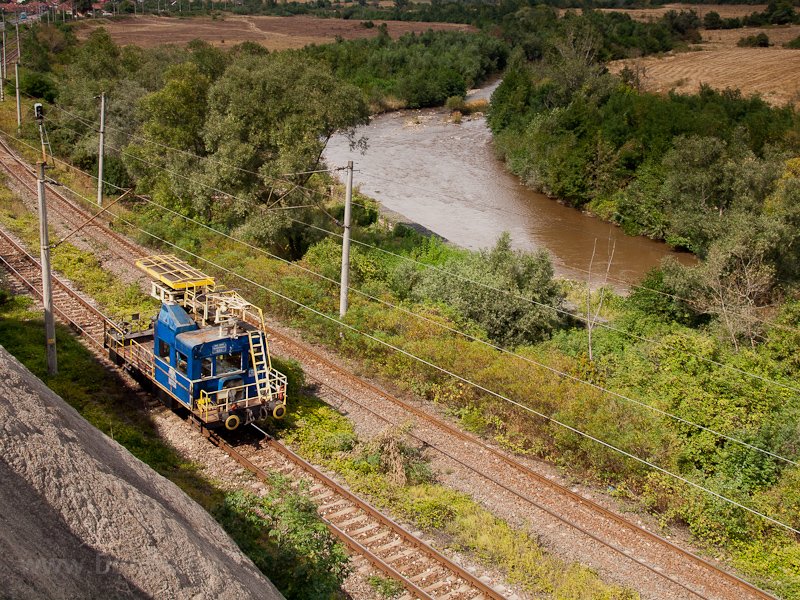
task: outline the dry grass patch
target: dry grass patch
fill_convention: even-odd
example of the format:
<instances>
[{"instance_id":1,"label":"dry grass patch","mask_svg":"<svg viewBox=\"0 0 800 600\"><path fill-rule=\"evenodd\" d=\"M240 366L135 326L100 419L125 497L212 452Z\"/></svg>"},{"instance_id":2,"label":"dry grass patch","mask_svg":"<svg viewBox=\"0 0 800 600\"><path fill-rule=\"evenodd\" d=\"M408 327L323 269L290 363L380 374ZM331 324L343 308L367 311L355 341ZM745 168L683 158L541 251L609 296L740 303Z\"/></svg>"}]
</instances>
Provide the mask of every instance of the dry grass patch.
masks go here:
<instances>
[{"instance_id":1,"label":"dry grass patch","mask_svg":"<svg viewBox=\"0 0 800 600\"><path fill-rule=\"evenodd\" d=\"M112 21L102 19L84 23L78 30L78 38L85 39L97 26L106 28L114 41L120 45L134 45L149 48L165 44L187 45L192 39L201 39L221 48L229 47L245 41L255 42L271 50L296 49L313 43L321 44L334 42L337 36L346 39L370 38L378 35L378 25L386 23L389 35L395 39L409 32L421 33L428 30L476 31L475 27L459 24L406 22L400 21L374 21L376 27L364 28L359 20L330 19L307 16L279 17L265 16L235 16L227 15L223 18L197 17L186 19L169 18L152 16L136 17Z\"/></svg>"}]
</instances>

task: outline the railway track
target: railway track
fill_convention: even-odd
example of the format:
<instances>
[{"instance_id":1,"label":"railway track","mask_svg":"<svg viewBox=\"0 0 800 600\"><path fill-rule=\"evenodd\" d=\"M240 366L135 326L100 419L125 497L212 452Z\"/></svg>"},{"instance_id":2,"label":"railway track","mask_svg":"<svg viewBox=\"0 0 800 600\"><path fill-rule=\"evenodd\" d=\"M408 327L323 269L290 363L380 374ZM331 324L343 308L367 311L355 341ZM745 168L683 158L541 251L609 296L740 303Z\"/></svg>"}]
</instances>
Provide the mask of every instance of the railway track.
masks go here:
<instances>
[{"instance_id":1,"label":"railway track","mask_svg":"<svg viewBox=\"0 0 800 600\"><path fill-rule=\"evenodd\" d=\"M129 261L134 256L145 255L145 249L116 232L100 218L87 223L101 209L94 207L94 213L60 190L51 179L46 184L46 195L49 211L56 214L65 221L71 232L83 227L84 234L103 244L106 249L125 261ZM37 196L37 176L33 170L14 150L7 141L0 137L0 165L16 184L33 195Z\"/></svg>"},{"instance_id":2,"label":"railway track","mask_svg":"<svg viewBox=\"0 0 800 600\"><path fill-rule=\"evenodd\" d=\"M217 434L193 423L213 443L262 480L268 481L268 469L288 475L294 480L305 479L309 481L313 500L317 503L319 513L333 534L355 554L360 555L387 576L399 581L406 590L406 598L425 600L503 600L501 594L359 498L281 444L265 435L266 451L236 448ZM96 348L102 350L105 317L102 312L60 278L53 277L53 309L59 319L70 326ZM41 299L41 271L36 259L4 231L0 230L0 263L21 287Z\"/></svg>"},{"instance_id":3,"label":"railway track","mask_svg":"<svg viewBox=\"0 0 800 600\"><path fill-rule=\"evenodd\" d=\"M775 597L664 538L611 511L598 503L545 476L481 439L347 371L315 349L270 327L271 347L282 355L294 358L302 364L307 378L328 389L352 407L356 407L393 426L407 424L410 418L415 424L413 436L422 444L441 453L450 461L479 474L481 478L516 499L532 504L536 509L560 524L571 528L594 541L600 549L616 553L621 560L629 561L663 581L667 589L673 589L662 597L676 598L682 596L696 598L771 599ZM375 400L392 404L403 415L395 420L387 418L387 413ZM442 442L445 435L457 440L456 445ZM477 452L464 451L466 446L477 448ZM544 488L556 496L540 493ZM668 552L668 565L664 561L664 551ZM478 465L469 457L479 456Z\"/></svg>"},{"instance_id":4,"label":"railway track","mask_svg":"<svg viewBox=\"0 0 800 600\"><path fill-rule=\"evenodd\" d=\"M385 412L376 406L390 406L416 422L415 435L421 441L463 467L477 474L499 490L532 507L561 527L569 527L595 544L599 552L616 553L619 560L632 563L631 568L646 570L648 577L663 580L664 589L670 589L669 597L769 599L774 597L696 555L618 515L597 503L538 473L518 460L484 441L350 373L311 347L271 327L271 343L284 354L299 359L309 377L318 381L339 397L387 422L388 408ZM69 289L68 285L60 282L55 290L54 303L57 315L97 344L91 318L76 316L68 298L72 290L61 295L62 285ZM112 247L118 244L121 256L131 263L144 251L102 223L91 225L91 233ZM4 141L0 141L0 162L24 187L36 193L30 182L34 174ZM84 223L88 217L84 209L51 187L47 196L65 204L64 212L72 211L75 222ZM246 467L259 475L261 457L247 457L237 449L239 461L249 461L253 467ZM455 453L446 448L445 438L456 440L462 451ZM352 550L365 554L358 539L344 540ZM380 563L382 557L370 561L390 576L397 576ZM487 457L504 469L493 468L487 473ZM284 447L273 440L269 444L276 451ZM20 263L15 267L4 261L11 270L24 269ZM410 581L406 589L415 591L416 582ZM26 288L39 295L34 285L26 284ZM229 446L225 441L212 438L212 442ZM30 277L31 271L22 270L21 277ZM441 585L451 593L454 585ZM347 524L345 528L362 522L358 520ZM347 521L362 515L353 513ZM343 512L340 517L347 517L351 512ZM5 239L1 250L5 256ZM399 557L404 561L411 553ZM353 535L364 537L364 531ZM78 304L89 303L84 298Z\"/></svg>"},{"instance_id":5,"label":"railway track","mask_svg":"<svg viewBox=\"0 0 800 600\"><path fill-rule=\"evenodd\" d=\"M96 348L102 349L104 330L103 321L105 317L91 301L72 288L68 282L54 275L52 289L54 313L63 323L67 324ZM4 231L0 229L0 263L12 277L18 286L38 299L42 300L41 269L40 264L20 244Z\"/></svg>"}]
</instances>

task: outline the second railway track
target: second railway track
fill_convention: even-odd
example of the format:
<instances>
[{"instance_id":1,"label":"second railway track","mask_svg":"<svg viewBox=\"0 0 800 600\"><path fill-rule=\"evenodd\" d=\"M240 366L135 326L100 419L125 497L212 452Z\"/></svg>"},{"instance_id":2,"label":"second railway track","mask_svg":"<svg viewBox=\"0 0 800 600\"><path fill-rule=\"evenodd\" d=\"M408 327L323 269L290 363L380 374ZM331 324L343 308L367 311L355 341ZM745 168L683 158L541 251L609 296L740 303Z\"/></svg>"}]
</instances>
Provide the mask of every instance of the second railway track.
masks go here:
<instances>
[{"instance_id":1,"label":"second railway track","mask_svg":"<svg viewBox=\"0 0 800 600\"><path fill-rule=\"evenodd\" d=\"M447 449L442 450L442 436L448 436L473 449L450 457L508 493L529 504L564 526L577 530L604 551L619 554L619 560L635 563L632 567L646 570L649 577L663 580L664 588L676 591L658 597L770 599L774 597L696 555L620 516L599 504L540 474L506 453L368 382L353 375L309 346L273 329L269 333L284 354L299 359L309 375L331 389L335 394L368 410L367 404L373 398L392 405L417 421L416 436L431 447L448 455ZM79 296L64 282L58 284L54 304L58 316L71 324L96 344L103 338L90 317L79 315L80 311L97 311L88 300ZM142 255L142 249L103 224L97 223L87 230L87 235L96 236L102 244L113 246L128 262ZM0 163L27 189L32 190L30 179L36 180L33 173L5 142L0 141ZM63 195L53 191L59 202L65 202L64 212L73 211L71 223L84 222L91 216L85 209ZM478 465L470 457L484 457L488 454L496 462L506 467L512 478L498 480L498 473L485 474L486 461ZM4 234L2 253L8 252L8 238ZM542 490L550 490L548 498L542 497ZM21 277L31 276L29 264L25 273ZM357 539L347 545L358 548ZM68 300L72 293L81 300ZM81 309L71 307L72 303L82 305ZM26 286L33 291L35 283ZM441 586L452 592L452 586ZM9 264L10 269L23 269ZM414 581L406 589L414 589Z\"/></svg>"},{"instance_id":2,"label":"second railway track","mask_svg":"<svg viewBox=\"0 0 800 600\"><path fill-rule=\"evenodd\" d=\"M219 435L200 427L201 431L209 440L260 479L268 480L268 469L291 475L296 482L302 478L310 481L311 490L320 515L333 533L354 553L361 556L386 575L399 581L406 590L406 598L417 598L421 600L502 600L503 595L467 571L350 492L287 448L266 437L266 449L236 448ZM103 349L104 315L62 279L53 277L54 309L59 320L69 325L97 349ZM41 272L37 261L7 233L0 229L0 263L19 285L41 299Z\"/></svg>"}]
</instances>

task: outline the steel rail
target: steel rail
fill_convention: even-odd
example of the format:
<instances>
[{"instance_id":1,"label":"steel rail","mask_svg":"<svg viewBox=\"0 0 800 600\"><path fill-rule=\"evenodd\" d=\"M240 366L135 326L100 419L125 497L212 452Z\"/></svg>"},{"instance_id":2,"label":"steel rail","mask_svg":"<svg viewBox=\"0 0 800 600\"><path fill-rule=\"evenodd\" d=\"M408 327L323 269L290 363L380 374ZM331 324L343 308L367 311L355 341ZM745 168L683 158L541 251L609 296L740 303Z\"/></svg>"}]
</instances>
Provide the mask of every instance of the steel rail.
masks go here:
<instances>
[{"instance_id":1,"label":"steel rail","mask_svg":"<svg viewBox=\"0 0 800 600\"><path fill-rule=\"evenodd\" d=\"M412 404L401 399L370 382L353 375L306 344L290 337L272 327L267 326L269 334L285 343L298 348L314 360L333 371L336 375L364 388L409 412L425 422L431 424L463 441L475 444L506 465L544 485L616 523L688 559L703 568L720 575L729 582L757 597L766 600L776 600L774 596L746 581L722 569L691 552L644 528L640 527L594 501L579 494L538 473L525 465L502 452L475 435L468 433ZM647 565L643 565L665 579L672 580L669 576ZM345 393L326 383L322 383L336 393L348 397ZM590 533L575 524L569 523L585 533ZM604 541L599 540L604 544L616 550L613 546ZM689 589L694 595L700 595L696 591ZM487 477L484 473L477 472L483 477ZM597 539L594 534L589 534L592 538Z\"/></svg>"},{"instance_id":2,"label":"steel rail","mask_svg":"<svg viewBox=\"0 0 800 600\"><path fill-rule=\"evenodd\" d=\"M312 477L341 497L349 501L371 517L400 537L407 543L415 547L428 557L449 571L453 572L487 598L502 600L503 596L461 567L440 553L428 544L414 536L397 523L380 512L367 502L356 496L291 450L269 436L265 436L265 441L269 447L302 469ZM407 591L424 600L435 600L432 596L347 533L323 517L332 533L350 548L363 556L385 574L400 581ZM213 444L227 453L239 464L256 475L261 481L268 481L268 473L243 456L238 450L216 433L193 421L193 425Z\"/></svg>"},{"instance_id":3,"label":"steel rail","mask_svg":"<svg viewBox=\"0 0 800 600\"><path fill-rule=\"evenodd\" d=\"M409 532L366 502L350 492L285 446L267 436L267 446L300 468L340 497L345 499L417 550L428 559L448 572L454 574L477 592L477 596L494 600L502 600L503 596L476 577ZM354 552L362 556L386 575L399 581L408 592L422 600L436 600L430 594L342 529L323 517L330 531ZM187 418L210 442L228 454L232 459L264 481L268 480L268 473L256 465L220 436L191 418ZM91 305L61 279L54 276L53 280L59 291L65 294L85 313L105 322L107 318L98 308ZM41 293L32 277L23 273L11 258L0 254L0 262L28 289L41 299ZM23 248L4 231L0 228L0 244L7 244L20 260L33 269L40 268L38 262ZM85 329L68 310L54 305L54 310L60 319L78 330L95 345L102 349L103 343Z\"/></svg>"},{"instance_id":4,"label":"steel rail","mask_svg":"<svg viewBox=\"0 0 800 600\"><path fill-rule=\"evenodd\" d=\"M124 259L130 259L130 252L141 255L142 249L128 239L96 219L105 211L93 215L89 213L87 209L56 189L50 182L46 180L47 199L55 198L62 206L75 213L77 219L68 215L57 206L52 207L78 229L88 226L99 229L102 233L127 250L127 252L122 251L117 247L112 245L111 250ZM0 156L0 163L4 169L31 193L36 194L37 190L35 186L36 176L27 163L19 157L8 141L0 137L0 151L5 152L15 165L27 175L22 175ZM70 237L77 231L73 231L66 237ZM91 219L91 223L85 222L87 218ZM57 243L63 242L65 238Z\"/></svg>"}]
</instances>

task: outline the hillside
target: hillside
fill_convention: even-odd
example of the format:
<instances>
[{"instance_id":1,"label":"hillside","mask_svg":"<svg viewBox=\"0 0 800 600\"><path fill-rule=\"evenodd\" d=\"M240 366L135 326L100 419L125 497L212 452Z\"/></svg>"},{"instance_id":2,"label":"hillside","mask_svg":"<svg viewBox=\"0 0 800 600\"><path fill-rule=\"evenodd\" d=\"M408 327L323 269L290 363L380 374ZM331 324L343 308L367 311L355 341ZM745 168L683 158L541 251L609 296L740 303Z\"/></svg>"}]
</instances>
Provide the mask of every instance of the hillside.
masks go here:
<instances>
[{"instance_id":1,"label":"hillside","mask_svg":"<svg viewBox=\"0 0 800 600\"><path fill-rule=\"evenodd\" d=\"M6 598L130 598L153 597L184 598L282 598L280 594L209 515L174 484L163 478L90 425L0 346L0 451L0 554L0 588Z\"/></svg>"}]
</instances>

